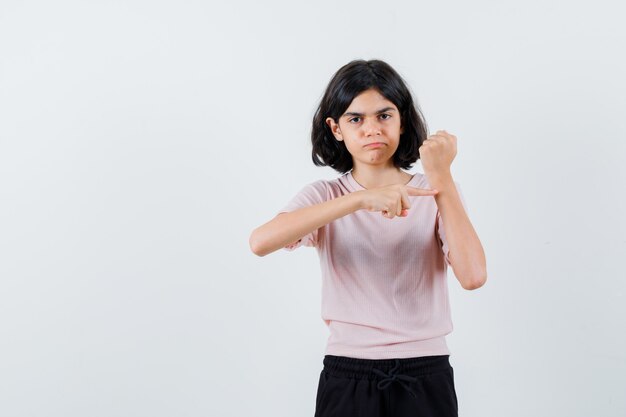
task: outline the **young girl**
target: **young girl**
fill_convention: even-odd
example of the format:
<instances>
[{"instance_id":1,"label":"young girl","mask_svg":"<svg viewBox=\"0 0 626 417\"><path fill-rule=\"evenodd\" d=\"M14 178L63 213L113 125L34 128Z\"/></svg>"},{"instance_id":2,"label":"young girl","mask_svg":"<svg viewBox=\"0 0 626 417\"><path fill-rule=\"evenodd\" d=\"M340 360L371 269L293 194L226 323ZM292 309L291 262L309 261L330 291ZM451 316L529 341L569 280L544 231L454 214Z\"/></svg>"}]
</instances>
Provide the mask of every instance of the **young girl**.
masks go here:
<instances>
[{"instance_id":1,"label":"young girl","mask_svg":"<svg viewBox=\"0 0 626 417\"><path fill-rule=\"evenodd\" d=\"M486 262L482 246L466 212L465 201L458 183L451 177L450 166L456 154L456 137L444 131L428 136L426 124L403 79L392 67L380 60L355 60L340 68L331 79L314 117L312 131L312 158L315 165L332 167L342 175L333 180L318 180L303 187L273 219L252 232L249 245L255 254L263 256L282 248L291 251L303 245L315 247L319 255L322 274L322 318L330 330L317 392L315 416L430 416L445 417L458 415L458 404L445 336L452 331L447 282L447 265L451 266L461 286L468 290L479 288L486 281ZM419 158L425 173L405 173Z\"/></svg>"}]
</instances>

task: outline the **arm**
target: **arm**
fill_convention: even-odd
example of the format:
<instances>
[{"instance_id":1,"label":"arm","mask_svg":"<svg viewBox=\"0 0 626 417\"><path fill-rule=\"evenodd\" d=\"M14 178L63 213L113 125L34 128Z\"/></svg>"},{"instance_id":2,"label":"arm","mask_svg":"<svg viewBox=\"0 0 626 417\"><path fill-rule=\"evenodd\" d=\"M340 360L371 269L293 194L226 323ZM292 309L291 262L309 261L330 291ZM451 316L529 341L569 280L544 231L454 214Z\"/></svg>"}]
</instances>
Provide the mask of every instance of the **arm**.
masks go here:
<instances>
[{"instance_id":1,"label":"arm","mask_svg":"<svg viewBox=\"0 0 626 417\"><path fill-rule=\"evenodd\" d=\"M471 290L479 288L485 283L487 278L485 254L479 239L462 204L451 174L447 172L431 176L428 183L440 192L434 197L441 215L448 244L450 262L456 276L464 289Z\"/></svg>"},{"instance_id":2,"label":"arm","mask_svg":"<svg viewBox=\"0 0 626 417\"><path fill-rule=\"evenodd\" d=\"M311 232L337 219L352 213L362 208L361 190L337 198L290 212L280 213L271 220L255 229L249 238L249 242L252 252L259 256L264 256L284 247L289 244L296 241Z\"/></svg>"}]
</instances>

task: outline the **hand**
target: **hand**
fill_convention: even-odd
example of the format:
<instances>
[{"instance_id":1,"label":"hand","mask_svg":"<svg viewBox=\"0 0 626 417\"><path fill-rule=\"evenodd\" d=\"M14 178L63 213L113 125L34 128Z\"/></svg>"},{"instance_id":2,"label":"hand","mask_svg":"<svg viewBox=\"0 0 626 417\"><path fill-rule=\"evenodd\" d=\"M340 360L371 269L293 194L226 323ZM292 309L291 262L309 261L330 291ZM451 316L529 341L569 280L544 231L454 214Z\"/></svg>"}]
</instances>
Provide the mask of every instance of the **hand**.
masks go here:
<instances>
[{"instance_id":1,"label":"hand","mask_svg":"<svg viewBox=\"0 0 626 417\"><path fill-rule=\"evenodd\" d=\"M390 219L396 216L405 217L408 215L408 210L411 206L408 196L432 196L438 193L438 190L422 189L400 184L394 184L388 186L359 191L362 195L362 207L368 211L381 211L382 215Z\"/></svg>"},{"instance_id":2,"label":"hand","mask_svg":"<svg viewBox=\"0 0 626 417\"><path fill-rule=\"evenodd\" d=\"M419 148L420 157L425 174L429 179L437 176L444 175L449 173L451 164L457 152L457 137L443 130L438 130L436 133L428 137Z\"/></svg>"}]
</instances>

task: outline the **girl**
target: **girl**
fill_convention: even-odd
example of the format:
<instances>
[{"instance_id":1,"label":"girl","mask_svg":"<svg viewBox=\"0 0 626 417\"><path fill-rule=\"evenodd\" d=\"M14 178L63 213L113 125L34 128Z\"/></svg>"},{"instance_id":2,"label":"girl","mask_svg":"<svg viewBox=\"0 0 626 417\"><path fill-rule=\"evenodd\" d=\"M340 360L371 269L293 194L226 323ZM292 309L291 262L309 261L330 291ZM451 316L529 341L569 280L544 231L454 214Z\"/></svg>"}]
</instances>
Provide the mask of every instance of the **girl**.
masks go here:
<instances>
[{"instance_id":1,"label":"girl","mask_svg":"<svg viewBox=\"0 0 626 417\"><path fill-rule=\"evenodd\" d=\"M451 177L450 166L456 154L456 137L443 130L428 136L426 124L403 79L392 67L380 60L355 60L340 68L331 79L314 117L311 137L313 163L318 166L330 166L343 175L333 180L319 180L304 186L272 220L254 230L250 237L250 246L255 255L264 256L281 248L291 251L303 245L315 247L319 255L322 274L322 318L330 331L317 390L315 416L430 416L445 417L458 415L457 399L445 336L452 331L447 284L447 265L451 266L461 286L468 290L479 288L486 281L486 260L480 241L467 215L465 201L458 183ZM425 173L405 173L419 158Z\"/></svg>"}]
</instances>

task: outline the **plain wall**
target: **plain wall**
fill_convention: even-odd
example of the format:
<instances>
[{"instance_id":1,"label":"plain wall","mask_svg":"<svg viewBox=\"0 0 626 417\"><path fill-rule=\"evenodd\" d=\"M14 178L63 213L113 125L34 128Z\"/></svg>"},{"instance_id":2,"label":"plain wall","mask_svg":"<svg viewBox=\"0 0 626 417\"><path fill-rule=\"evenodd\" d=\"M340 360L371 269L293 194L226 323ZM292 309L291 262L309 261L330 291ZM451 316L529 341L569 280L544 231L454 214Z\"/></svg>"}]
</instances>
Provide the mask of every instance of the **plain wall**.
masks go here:
<instances>
[{"instance_id":1,"label":"plain wall","mask_svg":"<svg viewBox=\"0 0 626 417\"><path fill-rule=\"evenodd\" d=\"M407 80L432 132L442 128L458 136L458 153L451 172L463 188L469 213L487 254L488 282L476 291L464 291L449 269L449 283L454 329L448 337L461 416L626 416L626 281L623 269L625 238L626 71L624 11L618 2L342 2L58 1L2 1L0 9L0 416L123 416L312 416L328 331L320 317L320 270L316 250L305 247L257 258L247 246L251 230L268 221L304 184L339 174L311 163L310 127L313 113L333 72L353 59L384 59Z\"/></svg>"}]
</instances>

